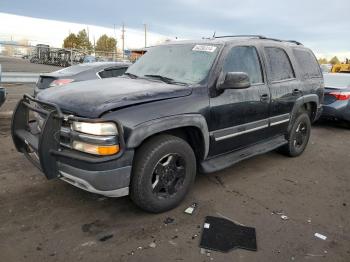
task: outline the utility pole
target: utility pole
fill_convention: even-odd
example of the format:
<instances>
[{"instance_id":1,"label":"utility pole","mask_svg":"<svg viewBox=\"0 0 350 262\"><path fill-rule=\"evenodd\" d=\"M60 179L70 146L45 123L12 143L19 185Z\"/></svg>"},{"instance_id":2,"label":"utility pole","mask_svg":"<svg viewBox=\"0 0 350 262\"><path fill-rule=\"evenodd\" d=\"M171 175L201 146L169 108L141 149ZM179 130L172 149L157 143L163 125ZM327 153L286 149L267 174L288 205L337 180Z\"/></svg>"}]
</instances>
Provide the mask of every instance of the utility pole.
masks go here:
<instances>
[{"instance_id":1,"label":"utility pole","mask_svg":"<svg viewBox=\"0 0 350 262\"><path fill-rule=\"evenodd\" d=\"M146 49L147 46L147 25L145 22L144 27L144 43Z\"/></svg>"},{"instance_id":2,"label":"utility pole","mask_svg":"<svg viewBox=\"0 0 350 262\"><path fill-rule=\"evenodd\" d=\"M114 37L116 41L116 44L115 49L113 53L113 60L116 61L117 57L117 39L116 30L116 26L117 25L113 24L114 28Z\"/></svg>"},{"instance_id":3,"label":"utility pole","mask_svg":"<svg viewBox=\"0 0 350 262\"><path fill-rule=\"evenodd\" d=\"M122 53L123 51L122 56L122 57L124 61L125 46L125 26L123 22L122 27Z\"/></svg>"}]
</instances>

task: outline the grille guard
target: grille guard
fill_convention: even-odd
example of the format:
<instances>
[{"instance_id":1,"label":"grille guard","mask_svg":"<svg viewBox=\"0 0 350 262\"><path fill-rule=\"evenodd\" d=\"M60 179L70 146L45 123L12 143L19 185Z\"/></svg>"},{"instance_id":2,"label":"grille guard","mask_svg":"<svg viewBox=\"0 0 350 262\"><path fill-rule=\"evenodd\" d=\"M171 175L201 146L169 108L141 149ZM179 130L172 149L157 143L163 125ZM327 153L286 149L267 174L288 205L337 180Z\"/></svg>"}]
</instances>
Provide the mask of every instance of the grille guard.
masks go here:
<instances>
[{"instance_id":1,"label":"grille guard","mask_svg":"<svg viewBox=\"0 0 350 262\"><path fill-rule=\"evenodd\" d=\"M28 95L25 95L18 103L15 109L12 117L11 132L16 149L24 154L30 161L44 173L48 179L52 179L58 177L59 175L56 159L51 153L51 152L60 150L59 139L51 139L58 136L61 128L61 120L63 117L61 110L55 105L37 100ZM29 114L30 109L31 110L46 116L41 132L33 134L30 129ZM32 103L36 103L48 107L53 110L43 110L45 109L35 107ZM38 157L36 158L31 155L32 153Z\"/></svg>"},{"instance_id":2,"label":"grille guard","mask_svg":"<svg viewBox=\"0 0 350 262\"><path fill-rule=\"evenodd\" d=\"M26 94L17 104L12 117L11 130L12 138L17 151L23 153L28 159L31 162L44 173L47 179L52 179L60 176L56 158L61 157L73 159L91 163L100 163L105 162L119 158L123 153L125 149L125 143L123 137L123 130L121 126L118 122L114 121L117 126L119 134L119 142L121 150L118 154L110 156L94 156L71 150L62 150L60 143L61 126L63 120L94 122L94 123L107 121L102 119L90 119L64 115L59 107L56 104L40 101ZM29 111L33 111L45 116L44 122L40 132L33 132L31 125L32 123L29 119ZM40 106L36 107L33 102Z\"/></svg>"}]
</instances>

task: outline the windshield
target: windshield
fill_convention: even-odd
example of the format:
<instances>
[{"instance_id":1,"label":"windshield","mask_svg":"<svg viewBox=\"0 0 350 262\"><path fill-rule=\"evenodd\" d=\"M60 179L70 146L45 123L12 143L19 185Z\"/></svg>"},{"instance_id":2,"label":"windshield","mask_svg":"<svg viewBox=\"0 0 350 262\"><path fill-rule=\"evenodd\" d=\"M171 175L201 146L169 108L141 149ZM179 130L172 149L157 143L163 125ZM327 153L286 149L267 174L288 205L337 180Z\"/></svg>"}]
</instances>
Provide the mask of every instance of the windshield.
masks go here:
<instances>
[{"instance_id":1,"label":"windshield","mask_svg":"<svg viewBox=\"0 0 350 262\"><path fill-rule=\"evenodd\" d=\"M324 74L324 79L325 87L342 88L346 88L350 87L350 74L348 75L343 75L338 73L336 74Z\"/></svg>"},{"instance_id":2,"label":"windshield","mask_svg":"<svg viewBox=\"0 0 350 262\"><path fill-rule=\"evenodd\" d=\"M126 73L132 74L137 77L151 77L160 76L174 81L189 84L194 84L200 82L207 76L216 56L218 52L218 46L213 45L178 44L174 45L166 45L154 47L149 49L146 54L141 57L136 63L129 67Z\"/></svg>"}]
</instances>

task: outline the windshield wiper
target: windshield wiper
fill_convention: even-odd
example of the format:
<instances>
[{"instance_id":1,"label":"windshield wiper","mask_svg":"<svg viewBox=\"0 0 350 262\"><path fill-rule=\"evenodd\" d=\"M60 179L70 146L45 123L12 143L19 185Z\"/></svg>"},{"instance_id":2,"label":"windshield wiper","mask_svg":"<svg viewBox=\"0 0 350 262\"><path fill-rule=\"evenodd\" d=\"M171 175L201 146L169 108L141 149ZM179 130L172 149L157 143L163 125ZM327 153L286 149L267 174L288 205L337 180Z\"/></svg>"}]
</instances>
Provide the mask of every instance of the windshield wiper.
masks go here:
<instances>
[{"instance_id":1,"label":"windshield wiper","mask_svg":"<svg viewBox=\"0 0 350 262\"><path fill-rule=\"evenodd\" d=\"M178 84L187 85L187 83L177 81L171 78L160 75L154 74L147 74L143 76L147 77L156 78L168 84Z\"/></svg>"},{"instance_id":2,"label":"windshield wiper","mask_svg":"<svg viewBox=\"0 0 350 262\"><path fill-rule=\"evenodd\" d=\"M138 76L134 74L127 72L123 74L128 76L129 76L129 77L134 79L138 78Z\"/></svg>"}]
</instances>

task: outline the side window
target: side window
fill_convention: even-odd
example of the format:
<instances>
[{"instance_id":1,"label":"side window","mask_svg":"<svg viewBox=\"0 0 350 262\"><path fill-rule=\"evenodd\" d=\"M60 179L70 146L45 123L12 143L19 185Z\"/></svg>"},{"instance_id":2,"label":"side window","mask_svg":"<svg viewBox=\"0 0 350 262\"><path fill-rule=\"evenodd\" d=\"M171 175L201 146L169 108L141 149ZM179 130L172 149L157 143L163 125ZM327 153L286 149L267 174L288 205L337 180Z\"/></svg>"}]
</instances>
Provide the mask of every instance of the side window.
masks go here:
<instances>
[{"instance_id":1,"label":"side window","mask_svg":"<svg viewBox=\"0 0 350 262\"><path fill-rule=\"evenodd\" d=\"M287 54L284 50L280 48L270 47L266 47L265 50L266 55L267 59L267 65L270 76L272 81L278 81L290 79L295 78L295 75L289 58Z\"/></svg>"},{"instance_id":2,"label":"side window","mask_svg":"<svg viewBox=\"0 0 350 262\"><path fill-rule=\"evenodd\" d=\"M310 78L321 77L321 74L320 67L316 59L313 54L312 55L309 51L298 49L294 49L293 52L299 66L301 70L302 77L305 78Z\"/></svg>"},{"instance_id":3,"label":"side window","mask_svg":"<svg viewBox=\"0 0 350 262\"><path fill-rule=\"evenodd\" d=\"M261 67L257 51L255 47L245 46L239 47L233 47L228 54L224 63L223 69L224 73L231 72L243 72L247 73L249 77L252 84L263 83L263 79L262 74Z\"/></svg>"},{"instance_id":4,"label":"side window","mask_svg":"<svg viewBox=\"0 0 350 262\"><path fill-rule=\"evenodd\" d=\"M128 68L114 68L110 69L107 69L100 72L99 75L101 78L105 78L116 77L123 75L127 69Z\"/></svg>"}]
</instances>

